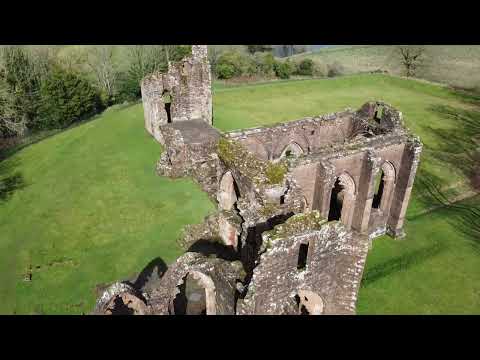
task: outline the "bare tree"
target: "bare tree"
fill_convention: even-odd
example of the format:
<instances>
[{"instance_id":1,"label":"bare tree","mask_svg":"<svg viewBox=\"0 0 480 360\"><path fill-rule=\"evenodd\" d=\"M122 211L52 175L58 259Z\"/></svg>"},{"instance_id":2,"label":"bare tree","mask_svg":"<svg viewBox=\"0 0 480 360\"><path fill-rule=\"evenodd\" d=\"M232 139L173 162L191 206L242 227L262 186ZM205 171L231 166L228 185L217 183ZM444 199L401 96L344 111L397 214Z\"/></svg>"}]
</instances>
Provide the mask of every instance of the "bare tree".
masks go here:
<instances>
[{"instance_id":1,"label":"bare tree","mask_svg":"<svg viewBox=\"0 0 480 360\"><path fill-rule=\"evenodd\" d=\"M110 99L115 94L117 77L118 73L113 60L113 48L110 46L97 46L92 48L88 55L87 63L94 73L99 86Z\"/></svg>"},{"instance_id":2,"label":"bare tree","mask_svg":"<svg viewBox=\"0 0 480 360\"><path fill-rule=\"evenodd\" d=\"M4 132L2 130L7 130L7 133L10 133L20 137L24 136L27 130L27 119L25 115L18 117L19 112L17 108L14 100L13 95L5 85L5 84L2 80L0 83L0 132Z\"/></svg>"},{"instance_id":3,"label":"bare tree","mask_svg":"<svg viewBox=\"0 0 480 360\"><path fill-rule=\"evenodd\" d=\"M404 67L406 71L406 76L409 77L414 76L416 71L419 66L421 66L424 60L425 48L422 46L398 46L398 52L401 57L401 62Z\"/></svg>"}]
</instances>

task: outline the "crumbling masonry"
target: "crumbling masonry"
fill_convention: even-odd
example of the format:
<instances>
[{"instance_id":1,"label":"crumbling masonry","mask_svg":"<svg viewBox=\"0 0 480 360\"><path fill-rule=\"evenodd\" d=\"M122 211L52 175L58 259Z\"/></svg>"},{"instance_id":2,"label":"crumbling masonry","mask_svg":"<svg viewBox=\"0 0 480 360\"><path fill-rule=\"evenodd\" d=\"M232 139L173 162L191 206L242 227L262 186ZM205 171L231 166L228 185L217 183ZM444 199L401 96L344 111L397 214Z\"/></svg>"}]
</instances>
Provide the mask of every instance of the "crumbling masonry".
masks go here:
<instances>
[{"instance_id":1,"label":"crumbling masonry","mask_svg":"<svg viewBox=\"0 0 480 360\"><path fill-rule=\"evenodd\" d=\"M386 233L395 238L404 238L403 224L422 148L418 138L410 134L403 124L401 113L383 102L368 102L356 111L349 109L337 113L306 118L269 127L261 127L222 134L212 126L211 78L206 46L192 46L192 55L177 63L170 63L167 74L155 74L143 79L142 86L146 129L165 147L157 166L158 175L173 177L191 176L218 206L218 211L206 218L202 224L187 226L180 242L188 251L157 278L137 289L129 281L115 283L106 290L97 302L95 314L332 314L354 314L357 297L367 253L372 239ZM163 99L168 92L171 104L168 110Z\"/></svg>"}]
</instances>

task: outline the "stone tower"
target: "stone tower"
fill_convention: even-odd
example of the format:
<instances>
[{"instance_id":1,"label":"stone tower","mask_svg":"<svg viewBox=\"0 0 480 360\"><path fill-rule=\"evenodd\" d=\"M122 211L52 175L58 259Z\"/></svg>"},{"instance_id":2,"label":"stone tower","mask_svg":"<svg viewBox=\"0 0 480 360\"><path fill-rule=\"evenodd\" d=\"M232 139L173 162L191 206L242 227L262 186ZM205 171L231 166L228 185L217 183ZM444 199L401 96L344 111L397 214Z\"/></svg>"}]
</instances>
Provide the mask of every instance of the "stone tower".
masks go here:
<instances>
[{"instance_id":1,"label":"stone tower","mask_svg":"<svg viewBox=\"0 0 480 360\"><path fill-rule=\"evenodd\" d=\"M145 125L147 131L159 141L164 143L158 127L166 124L180 121L199 120L212 124L212 109L211 76L210 65L208 59L208 49L206 45L193 45L191 55L184 58L178 62L169 62L167 74L155 73L144 78L141 84L142 98L144 107Z\"/></svg>"}]
</instances>

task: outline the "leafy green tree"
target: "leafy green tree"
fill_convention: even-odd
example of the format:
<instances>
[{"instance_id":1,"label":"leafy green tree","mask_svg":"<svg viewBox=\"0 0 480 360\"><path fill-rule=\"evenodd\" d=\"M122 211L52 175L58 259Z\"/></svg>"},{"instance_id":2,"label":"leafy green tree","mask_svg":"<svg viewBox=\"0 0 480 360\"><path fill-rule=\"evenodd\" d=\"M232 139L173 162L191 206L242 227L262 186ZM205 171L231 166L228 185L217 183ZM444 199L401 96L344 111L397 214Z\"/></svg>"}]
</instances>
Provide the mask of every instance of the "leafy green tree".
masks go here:
<instances>
[{"instance_id":1,"label":"leafy green tree","mask_svg":"<svg viewBox=\"0 0 480 360\"><path fill-rule=\"evenodd\" d=\"M98 93L94 87L85 79L74 71L68 71L55 65L47 78L41 83L40 92L41 100L39 110L39 116L41 120L37 123L39 128L62 128L93 114L99 110L100 104Z\"/></svg>"},{"instance_id":2,"label":"leafy green tree","mask_svg":"<svg viewBox=\"0 0 480 360\"><path fill-rule=\"evenodd\" d=\"M261 53L257 52L254 56L254 60L256 64L257 70L259 74L267 76L274 75L274 72L276 61L272 53Z\"/></svg>"},{"instance_id":3,"label":"leafy green tree","mask_svg":"<svg viewBox=\"0 0 480 360\"><path fill-rule=\"evenodd\" d=\"M230 77L246 75L252 75L256 74L257 70L255 62L252 57L241 53L239 51L231 50L232 51L227 51L221 54L217 61L217 65L215 70L216 74L219 78L226 78L222 75L229 74ZM220 74L219 69L221 72Z\"/></svg>"},{"instance_id":4,"label":"leafy green tree","mask_svg":"<svg viewBox=\"0 0 480 360\"><path fill-rule=\"evenodd\" d=\"M292 64L290 60L279 62L278 62L275 67L275 75L281 79L289 79L294 70L293 64Z\"/></svg>"},{"instance_id":5,"label":"leafy green tree","mask_svg":"<svg viewBox=\"0 0 480 360\"><path fill-rule=\"evenodd\" d=\"M297 69L297 74L300 75L308 76L312 76L314 72L314 63L312 59L308 59L308 58L303 60L298 64Z\"/></svg>"},{"instance_id":6,"label":"leafy green tree","mask_svg":"<svg viewBox=\"0 0 480 360\"><path fill-rule=\"evenodd\" d=\"M223 64L218 64L216 68L218 78L221 79L228 79L232 78L235 74L236 72L234 66L230 64L226 63L221 63Z\"/></svg>"}]
</instances>

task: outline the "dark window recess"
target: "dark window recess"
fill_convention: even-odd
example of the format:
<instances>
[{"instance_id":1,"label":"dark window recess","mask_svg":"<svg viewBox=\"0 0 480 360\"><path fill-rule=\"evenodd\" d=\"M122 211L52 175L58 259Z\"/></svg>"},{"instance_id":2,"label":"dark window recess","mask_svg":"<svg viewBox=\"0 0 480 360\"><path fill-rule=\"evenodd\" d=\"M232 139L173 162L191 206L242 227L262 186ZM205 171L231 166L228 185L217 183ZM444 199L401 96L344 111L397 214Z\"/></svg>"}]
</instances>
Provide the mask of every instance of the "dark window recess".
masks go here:
<instances>
[{"instance_id":1,"label":"dark window recess","mask_svg":"<svg viewBox=\"0 0 480 360\"><path fill-rule=\"evenodd\" d=\"M300 270L301 270L305 268L307 263L307 258L309 245L308 243L306 244L301 244L299 250L299 255L297 265L297 269Z\"/></svg>"},{"instance_id":2,"label":"dark window recess","mask_svg":"<svg viewBox=\"0 0 480 360\"><path fill-rule=\"evenodd\" d=\"M376 190L373 199L372 204L372 208L376 209L380 208L381 202L382 197L384 189L384 175L383 170L377 177L375 182L375 188Z\"/></svg>"},{"instance_id":3,"label":"dark window recess","mask_svg":"<svg viewBox=\"0 0 480 360\"><path fill-rule=\"evenodd\" d=\"M337 179L334 187L332 190L330 202L330 208L328 217L328 221L333 221L340 220L343 206L343 197L339 196L344 189L342 185L340 183L339 179Z\"/></svg>"},{"instance_id":4,"label":"dark window recess","mask_svg":"<svg viewBox=\"0 0 480 360\"><path fill-rule=\"evenodd\" d=\"M165 110L167 114L167 123L171 123L172 122L171 117L171 113L170 111L171 107L171 103L166 103L165 106Z\"/></svg>"}]
</instances>

